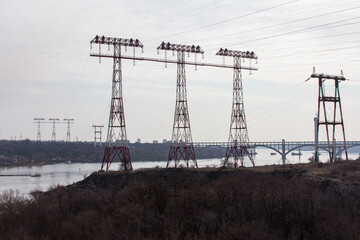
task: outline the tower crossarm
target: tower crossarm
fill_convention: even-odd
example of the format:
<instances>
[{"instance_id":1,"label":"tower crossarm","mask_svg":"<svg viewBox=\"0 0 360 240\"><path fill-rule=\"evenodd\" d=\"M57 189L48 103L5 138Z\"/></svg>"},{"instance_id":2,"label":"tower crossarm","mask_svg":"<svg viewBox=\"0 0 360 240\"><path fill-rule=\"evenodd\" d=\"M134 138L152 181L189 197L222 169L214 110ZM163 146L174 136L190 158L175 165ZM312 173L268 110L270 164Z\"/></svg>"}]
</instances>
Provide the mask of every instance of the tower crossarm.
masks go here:
<instances>
[{"instance_id":1,"label":"tower crossarm","mask_svg":"<svg viewBox=\"0 0 360 240\"><path fill-rule=\"evenodd\" d=\"M162 42L160 46L156 49L159 51L160 50L166 50L183 52L192 53L197 53L204 54L204 52L200 46L190 45L172 44L168 42L167 43L163 42Z\"/></svg>"},{"instance_id":2,"label":"tower crossarm","mask_svg":"<svg viewBox=\"0 0 360 240\"><path fill-rule=\"evenodd\" d=\"M320 101L329 102L339 102L340 101L339 97L320 97Z\"/></svg>"},{"instance_id":3,"label":"tower crossarm","mask_svg":"<svg viewBox=\"0 0 360 240\"><path fill-rule=\"evenodd\" d=\"M151 58L147 57L129 56L122 55L121 58L124 59L142 61L158 62L165 63L170 63L177 64L180 62L177 60L171 59ZM235 69L234 65L217 64L213 63L187 61L182 62L186 65L193 65L205 67L211 67L224 68ZM95 57L116 58L114 57L117 57L112 54L105 54L91 53L90 56ZM256 67L244 66L240 66L239 69L256 71L259 69Z\"/></svg>"},{"instance_id":4,"label":"tower crossarm","mask_svg":"<svg viewBox=\"0 0 360 240\"><path fill-rule=\"evenodd\" d=\"M342 122L338 122L326 121L322 121L324 122L319 122L319 125L339 125L344 124Z\"/></svg>"},{"instance_id":5,"label":"tower crossarm","mask_svg":"<svg viewBox=\"0 0 360 240\"><path fill-rule=\"evenodd\" d=\"M225 49L221 48L220 49L216 54L217 55L224 56L241 57L239 58L256 59L254 60L258 59L257 55L252 51L246 51L229 50L226 47Z\"/></svg>"},{"instance_id":6,"label":"tower crossarm","mask_svg":"<svg viewBox=\"0 0 360 240\"><path fill-rule=\"evenodd\" d=\"M34 123L38 123L38 121L43 121L46 119L42 118L34 118L33 117Z\"/></svg>"},{"instance_id":7,"label":"tower crossarm","mask_svg":"<svg viewBox=\"0 0 360 240\"><path fill-rule=\"evenodd\" d=\"M49 121L53 122L61 120L58 118L49 118Z\"/></svg>"},{"instance_id":8,"label":"tower crossarm","mask_svg":"<svg viewBox=\"0 0 360 240\"><path fill-rule=\"evenodd\" d=\"M74 119L64 119L62 120L66 122L64 123L73 124L74 123Z\"/></svg>"},{"instance_id":9,"label":"tower crossarm","mask_svg":"<svg viewBox=\"0 0 360 240\"><path fill-rule=\"evenodd\" d=\"M95 43L96 44L113 45L117 45L133 47L138 47L143 48L143 44L137 39L131 39L133 38L128 39L120 38L109 37L101 36L96 35L94 39L90 41L90 43L91 45Z\"/></svg>"},{"instance_id":10,"label":"tower crossarm","mask_svg":"<svg viewBox=\"0 0 360 240\"><path fill-rule=\"evenodd\" d=\"M330 79L342 81L345 81L346 79L345 77L340 75L341 76L337 75L332 75L322 74L324 73L319 74L313 73L311 76L311 78L317 78L326 79Z\"/></svg>"}]
</instances>

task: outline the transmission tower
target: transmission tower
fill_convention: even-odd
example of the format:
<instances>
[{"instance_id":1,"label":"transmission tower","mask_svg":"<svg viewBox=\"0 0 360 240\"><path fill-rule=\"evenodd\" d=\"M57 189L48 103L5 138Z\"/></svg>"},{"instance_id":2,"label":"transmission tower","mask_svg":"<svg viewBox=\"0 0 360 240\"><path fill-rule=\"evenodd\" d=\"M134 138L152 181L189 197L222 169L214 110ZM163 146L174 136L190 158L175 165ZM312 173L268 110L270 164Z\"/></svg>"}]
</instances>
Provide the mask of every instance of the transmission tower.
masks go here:
<instances>
[{"instance_id":1,"label":"transmission tower","mask_svg":"<svg viewBox=\"0 0 360 240\"><path fill-rule=\"evenodd\" d=\"M346 157L346 160L348 160L348 156L346 142L344 124L341 103L339 87L339 83L346 80L341 71L341 76L330 75L322 74L315 74L315 67L312 74L310 78L318 78L318 108L316 128L315 151L315 162L319 162L318 152L319 148L318 140L319 136L319 130L320 126L325 126L327 142L327 150L329 153L329 161L333 163L336 159L336 150L338 146L336 144L335 134L337 125L341 126L343 141L342 148L343 146ZM325 80L333 80L334 88L327 91L325 91ZM333 107L333 112L328 115L326 110ZM337 119L339 115L340 119L338 121ZM326 93L330 92L331 94Z\"/></svg>"},{"instance_id":2,"label":"transmission tower","mask_svg":"<svg viewBox=\"0 0 360 240\"><path fill-rule=\"evenodd\" d=\"M58 117L57 119L53 118L49 118L49 121L52 121L53 125L52 136L52 141L56 142L56 134L55 127L56 121L59 121Z\"/></svg>"},{"instance_id":3,"label":"transmission tower","mask_svg":"<svg viewBox=\"0 0 360 240\"><path fill-rule=\"evenodd\" d=\"M67 131L66 142L71 142L70 131L70 124L74 123L74 119L63 119L67 124Z\"/></svg>"},{"instance_id":4,"label":"transmission tower","mask_svg":"<svg viewBox=\"0 0 360 240\"><path fill-rule=\"evenodd\" d=\"M175 111L171 144L167 164L167 168L173 160L175 163L175 169L178 165L181 159L185 161L187 167L189 167L189 160L192 160L196 167L198 167L194 148L192 139L189 116L187 100L186 86L185 63L185 54L195 53L195 61L198 53L203 54L204 53L200 46L191 46L172 44L163 42L157 49L160 50L165 50L165 57L166 55L166 51L170 51L177 52L177 76L176 99Z\"/></svg>"},{"instance_id":5,"label":"transmission tower","mask_svg":"<svg viewBox=\"0 0 360 240\"><path fill-rule=\"evenodd\" d=\"M97 144L97 140L99 140L99 145L101 148L102 142L102 128L105 126L101 125L93 125L94 131L94 145L96 148Z\"/></svg>"},{"instance_id":6,"label":"transmission tower","mask_svg":"<svg viewBox=\"0 0 360 240\"><path fill-rule=\"evenodd\" d=\"M249 138L247 128L244 105L243 96L242 78L241 71L241 62L247 59L251 68L251 60L257 60L257 57L254 52L248 52L235 51L221 48L216 55L233 57L234 68L233 79L233 94L232 109L228 142L228 144L224 162L224 166L226 165L231 157L234 159L234 167L237 167L239 159L243 167L244 158L246 154L254 167L255 165L249 142Z\"/></svg>"},{"instance_id":7,"label":"transmission tower","mask_svg":"<svg viewBox=\"0 0 360 240\"><path fill-rule=\"evenodd\" d=\"M106 165L106 171L115 157L118 155L126 170L131 170L131 165L130 154L127 145L122 97L121 88L122 79L121 78L121 59L135 60L157 62L162 62L166 64L171 63L177 64L177 96L174 119L172 142L170 149L167 167L172 160L175 160L175 167L177 167L180 160L184 159L188 167L188 159L192 159L197 167L197 164L192 141L186 95L185 65L189 65L200 66L224 68L229 68L234 69L233 65L218 64L212 63L197 62L197 53L203 54L202 49L198 46L189 46L166 43L163 42L158 48L158 50L165 50L165 59L151 58L141 57L135 56L135 47L144 47L139 40L103 37L96 36L90 43L94 43L99 44L99 53L90 53L90 56L102 58L112 58L114 61L112 100L110 112L108 133L107 138L108 145L105 150L103 159L102 168ZM121 55L121 46L128 47L133 47L133 56ZM115 49L113 54L105 54L101 52L101 45L108 45L108 52L111 48ZM195 62L185 61L185 53L195 53ZM167 50L173 51L173 53L177 52L177 60L167 59ZM250 70L257 70L257 68L238 65L238 70L243 69ZM115 134L115 129L119 133Z\"/></svg>"},{"instance_id":8,"label":"transmission tower","mask_svg":"<svg viewBox=\"0 0 360 240\"><path fill-rule=\"evenodd\" d=\"M37 127L37 141L41 141L41 136L40 125L41 121L43 121L46 119L42 118L34 118L33 120L35 121L33 122L38 124Z\"/></svg>"},{"instance_id":9,"label":"transmission tower","mask_svg":"<svg viewBox=\"0 0 360 240\"><path fill-rule=\"evenodd\" d=\"M121 59L122 57L121 52L121 48L133 47L134 56L136 47L144 48L142 44L139 40L105 37L104 36L100 37L97 35L89 44L99 44L99 58L104 57L110 57L109 54L101 54L101 45L107 45L109 50L113 47L113 55L110 56L113 60L112 94L110 112L107 136L107 146L105 147L101 170L106 166L106 172L108 170L115 157L119 157L121 163L125 171L132 170L132 166L125 126L125 118L122 93L122 80Z\"/></svg>"}]
</instances>

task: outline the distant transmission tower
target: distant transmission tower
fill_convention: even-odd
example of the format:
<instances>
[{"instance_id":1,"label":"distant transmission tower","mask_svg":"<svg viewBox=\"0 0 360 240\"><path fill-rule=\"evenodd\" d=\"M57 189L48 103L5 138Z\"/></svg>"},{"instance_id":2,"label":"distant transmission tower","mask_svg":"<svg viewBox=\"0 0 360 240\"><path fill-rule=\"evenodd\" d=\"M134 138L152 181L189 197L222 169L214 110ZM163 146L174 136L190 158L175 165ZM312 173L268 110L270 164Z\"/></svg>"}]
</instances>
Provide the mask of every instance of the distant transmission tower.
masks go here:
<instances>
[{"instance_id":1,"label":"distant transmission tower","mask_svg":"<svg viewBox=\"0 0 360 240\"><path fill-rule=\"evenodd\" d=\"M135 48L138 47L143 48L142 43L137 39L128 39L104 37L96 36L89 44L99 44L99 52L97 55L101 60L101 57L109 57L113 58L113 67L112 90L112 95L108 128L107 139L107 145L105 149L101 169L103 170L106 164L106 172L108 170L115 157L119 157L125 171L132 170L132 166L128 144L125 125L125 118L122 93L122 81L121 58L122 58L121 51L121 47L133 47L133 51L135 56ZM107 45L108 49L113 48L113 55L105 54L101 54L101 45Z\"/></svg>"},{"instance_id":2,"label":"distant transmission tower","mask_svg":"<svg viewBox=\"0 0 360 240\"><path fill-rule=\"evenodd\" d=\"M244 105L243 96L242 80L241 69L241 61L247 59L249 60L249 64L251 69L251 62L253 59L257 60L257 56L252 52L247 52L235 51L221 48L216 55L233 57L234 64L233 83L233 93L232 110L228 143L227 149L224 162L224 166L226 165L231 157L234 159L234 167L237 167L239 159L242 167L243 165L244 157L247 155L251 162L254 167L255 165L249 142L249 138L247 128Z\"/></svg>"},{"instance_id":3,"label":"distant transmission tower","mask_svg":"<svg viewBox=\"0 0 360 240\"><path fill-rule=\"evenodd\" d=\"M203 50L198 46L191 46L172 44L163 42L158 48L158 50L165 50L165 57L166 55L166 51L171 50L169 51L177 52L177 76L176 99L175 111L171 144L167 164L167 168L173 160L175 163L175 169L178 165L182 158L185 162L187 167L189 167L189 160L192 160L196 167L198 167L194 148L192 139L189 116L187 100L186 84L185 65L185 54L195 53L195 59L197 53L204 54Z\"/></svg>"},{"instance_id":4,"label":"distant transmission tower","mask_svg":"<svg viewBox=\"0 0 360 240\"><path fill-rule=\"evenodd\" d=\"M57 119L53 118L49 118L49 121L52 121L53 125L52 136L52 141L56 142L54 141L56 141L56 136L55 125L56 121L59 121L58 117Z\"/></svg>"},{"instance_id":5,"label":"distant transmission tower","mask_svg":"<svg viewBox=\"0 0 360 240\"><path fill-rule=\"evenodd\" d=\"M99 145L101 148L102 142L102 128L105 126L101 125L93 125L94 131L94 145L96 148L97 144L97 140L99 140Z\"/></svg>"},{"instance_id":6,"label":"distant transmission tower","mask_svg":"<svg viewBox=\"0 0 360 240\"><path fill-rule=\"evenodd\" d=\"M341 76L327 75L323 74L315 74L315 67L312 74L310 78L318 78L318 83L319 87L318 94L318 108L315 139L315 162L319 162L318 152L319 148L319 130L320 126L325 126L327 142L327 149L329 153L329 161L333 163L336 159L337 146L336 143L335 134L336 126L339 125L341 126L343 141L342 148L343 146L346 157L346 160L348 160L348 156L346 142L344 124L341 103L339 87L339 83L346 80L341 71ZM334 84L334 88L329 91L331 95L328 95L325 91L325 80L333 80ZM329 117L326 111L327 108L333 108L333 112L331 112ZM336 118L340 117L339 120Z\"/></svg>"},{"instance_id":7,"label":"distant transmission tower","mask_svg":"<svg viewBox=\"0 0 360 240\"><path fill-rule=\"evenodd\" d=\"M66 142L71 142L70 131L70 124L74 123L74 119L65 119L63 120L67 122L67 131Z\"/></svg>"},{"instance_id":8,"label":"distant transmission tower","mask_svg":"<svg viewBox=\"0 0 360 240\"><path fill-rule=\"evenodd\" d=\"M43 121L46 119L42 118L34 118L33 120L35 121L33 122L38 124L37 127L37 141L41 141L41 136L40 125L41 121Z\"/></svg>"}]
</instances>

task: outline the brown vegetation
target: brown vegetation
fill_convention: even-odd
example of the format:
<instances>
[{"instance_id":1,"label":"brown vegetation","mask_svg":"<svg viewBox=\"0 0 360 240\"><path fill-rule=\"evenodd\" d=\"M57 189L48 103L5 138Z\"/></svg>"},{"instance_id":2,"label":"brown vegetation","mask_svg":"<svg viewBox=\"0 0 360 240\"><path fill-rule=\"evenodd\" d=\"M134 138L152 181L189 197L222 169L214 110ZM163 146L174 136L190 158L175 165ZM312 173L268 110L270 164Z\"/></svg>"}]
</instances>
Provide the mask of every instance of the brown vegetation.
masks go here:
<instances>
[{"instance_id":1,"label":"brown vegetation","mask_svg":"<svg viewBox=\"0 0 360 240\"><path fill-rule=\"evenodd\" d=\"M67 187L58 186L45 193L33 193L35 199L27 200L20 198L16 192L7 192L0 197L0 238L7 239L357 239L360 233L360 204L359 179L360 161L331 164L311 164L234 169L156 169L137 171L130 173L119 172L95 173L82 181Z\"/></svg>"}]
</instances>

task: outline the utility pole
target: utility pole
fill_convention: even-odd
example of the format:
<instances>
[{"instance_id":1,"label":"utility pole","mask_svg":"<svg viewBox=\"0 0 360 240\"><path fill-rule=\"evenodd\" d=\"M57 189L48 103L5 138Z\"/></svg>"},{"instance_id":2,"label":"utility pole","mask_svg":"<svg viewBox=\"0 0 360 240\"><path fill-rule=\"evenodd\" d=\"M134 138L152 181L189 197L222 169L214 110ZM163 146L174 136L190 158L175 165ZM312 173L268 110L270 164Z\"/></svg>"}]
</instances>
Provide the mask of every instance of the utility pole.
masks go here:
<instances>
[{"instance_id":1,"label":"utility pole","mask_svg":"<svg viewBox=\"0 0 360 240\"><path fill-rule=\"evenodd\" d=\"M34 123L37 123L37 139L36 137L37 141L39 141L40 143L41 139L41 134L40 127L40 123L46 119L43 118L35 118L33 119Z\"/></svg>"},{"instance_id":2,"label":"utility pole","mask_svg":"<svg viewBox=\"0 0 360 240\"><path fill-rule=\"evenodd\" d=\"M311 78L318 78L318 107L315 140L315 162L319 162L318 152L319 148L318 140L319 136L319 130L320 126L325 126L327 142L327 149L329 153L329 161L333 163L336 159L336 143L335 134L336 126L339 125L341 126L343 141L343 146L346 156L346 160L348 160L348 155L347 150L343 117L341 103L339 87L339 82L347 80L343 75L342 70L340 76L333 75L319 74L315 74L315 66L312 73ZM326 80L333 80L334 86L333 91L325 91L325 84ZM328 115L326 110L333 107L333 112ZM335 93L330 95L328 92ZM338 116L341 119L337 120Z\"/></svg>"},{"instance_id":3,"label":"utility pole","mask_svg":"<svg viewBox=\"0 0 360 240\"><path fill-rule=\"evenodd\" d=\"M246 154L254 167L255 165L252 153L249 142L249 138L247 128L244 105L243 96L242 78L241 71L241 62L247 60L248 60L250 68L251 68L252 59L257 61L257 57L254 52L249 52L235 51L221 48L216 55L224 56L222 57L228 56L233 57L234 66L233 81L233 94L232 109L228 142L228 144L224 162L224 167L228 162L230 157L232 157L234 161L234 167L237 167L239 159L243 167L244 156L245 158Z\"/></svg>"},{"instance_id":4,"label":"utility pole","mask_svg":"<svg viewBox=\"0 0 360 240\"><path fill-rule=\"evenodd\" d=\"M62 119L67 122L67 133L66 142L71 142L70 131L70 124L73 124L74 123L74 119Z\"/></svg>"},{"instance_id":5,"label":"utility pole","mask_svg":"<svg viewBox=\"0 0 360 240\"><path fill-rule=\"evenodd\" d=\"M115 157L119 158L125 171L132 171L132 166L125 125L125 116L123 103L122 88L121 50L122 47L132 47L134 55L135 57L135 48L144 48L140 40L105 37L104 36L100 37L97 35L89 44L99 44L99 51L98 55L100 60L102 56L109 57L109 54L105 54L101 53L101 46L105 44L108 48L108 50L113 49L113 55L110 55L113 60L112 94L110 112L107 136L107 145L105 148L101 170L105 169L107 172L109 168Z\"/></svg>"},{"instance_id":6,"label":"utility pole","mask_svg":"<svg viewBox=\"0 0 360 240\"><path fill-rule=\"evenodd\" d=\"M53 125L52 136L52 141L55 142L56 142L56 136L55 125L56 121L60 121L59 120L58 118L54 119L56 118L49 118L49 121L52 121Z\"/></svg>"},{"instance_id":7,"label":"utility pole","mask_svg":"<svg viewBox=\"0 0 360 240\"><path fill-rule=\"evenodd\" d=\"M188 109L187 98L186 84L185 65L185 54L194 53L196 62L196 54L204 54L204 52L200 46L192 46L173 44L163 42L157 49L165 51L165 57L167 51L177 52L177 76L176 99L173 128L171 144L167 164L168 168L170 164L173 160L174 161L176 169L181 159L185 161L187 167L189 167L189 160L192 160L196 168L198 167L194 148L192 138L190 125L190 121Z\"/></svg>"},{"instance_id":8,"label":"utility pole","mask_svg":"<svg viewBox=\"0 0 360 240\"><path fill-rule=\"evenodd\" d=\"M99 140L99 145L101 148L102 142L102 128L105 126L101 125L93 125L94 131L94 145L96 148L97 144L97 140Z\"/></svg>"}]
</instances>

